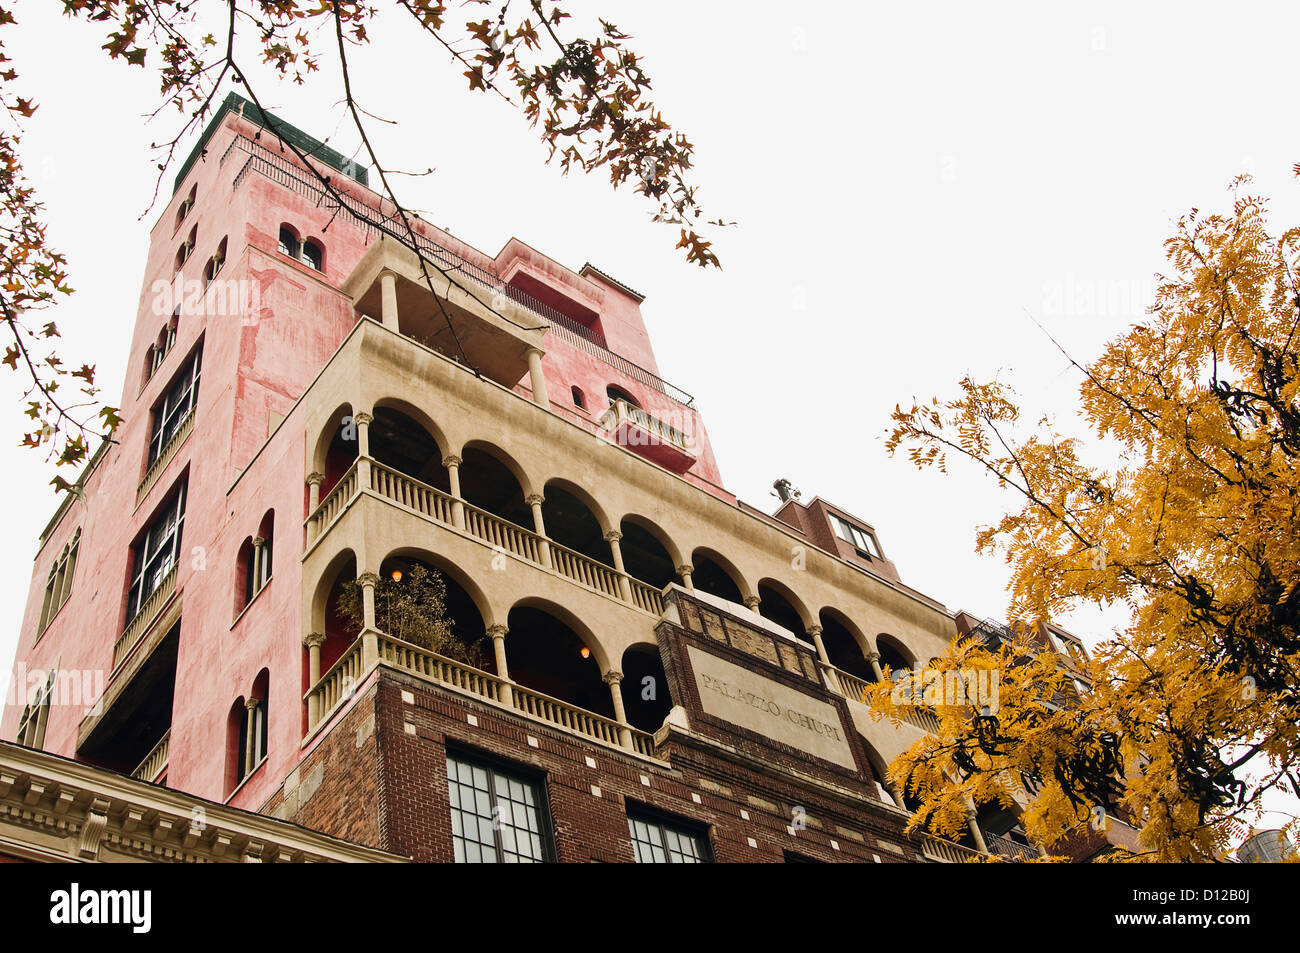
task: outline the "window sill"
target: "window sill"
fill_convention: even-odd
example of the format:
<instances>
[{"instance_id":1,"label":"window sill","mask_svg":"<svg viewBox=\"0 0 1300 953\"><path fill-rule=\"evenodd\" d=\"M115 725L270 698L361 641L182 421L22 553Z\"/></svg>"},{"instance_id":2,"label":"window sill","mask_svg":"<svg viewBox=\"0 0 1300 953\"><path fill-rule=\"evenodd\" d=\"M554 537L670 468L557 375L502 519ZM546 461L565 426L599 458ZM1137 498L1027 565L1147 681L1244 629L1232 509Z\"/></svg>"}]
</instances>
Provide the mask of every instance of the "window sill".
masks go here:
<instances>
[{"instance_id":1,"label":"window sill","mask_svg":"<svg viewBox=\"0 0 1300 953\"><path fill-rule=\"evenodd\" d=\"M269 759L269 755L265 755L239 783L233 791L227 797L223 803L228 804L238 795L240 791L254 779L258 774L261 768L266 765Z\"/></svg>"},{"instance_id":2,"label":"window sill","mask_svg":"<svg viewBox=\"0 0 1300 953\"><path fill-rule=\"evenodd\" d=\"M230 629L232 631L237 627L246 614L248 614L260 597L271 585L275 577L270 578L263 585L253 596L232 622Z\"/></svg>"}]
</instances>

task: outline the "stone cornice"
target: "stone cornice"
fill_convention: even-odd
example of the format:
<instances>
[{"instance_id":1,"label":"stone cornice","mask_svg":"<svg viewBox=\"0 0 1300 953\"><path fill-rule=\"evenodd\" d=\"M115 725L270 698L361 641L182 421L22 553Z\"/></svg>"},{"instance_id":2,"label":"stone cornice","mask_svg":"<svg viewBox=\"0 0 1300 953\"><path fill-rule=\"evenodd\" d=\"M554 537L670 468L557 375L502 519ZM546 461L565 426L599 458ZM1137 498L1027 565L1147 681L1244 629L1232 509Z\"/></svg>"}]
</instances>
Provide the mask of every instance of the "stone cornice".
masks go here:
<instances>
[{"instance_id":1,"label":"stone cornice","mask_svg":"<svg viewBox=\"0 0 1300 953\"><path fill-rule=\"evenodd\" d=\"M0 741L0 852L24 857L77 862L130 858L195 862L230 862L262 860L305 862L401 862L407 859L379 849L358 845L272 818L213 802L183 792L140 781L79 762Z\"/></svg>"}]
</instances>

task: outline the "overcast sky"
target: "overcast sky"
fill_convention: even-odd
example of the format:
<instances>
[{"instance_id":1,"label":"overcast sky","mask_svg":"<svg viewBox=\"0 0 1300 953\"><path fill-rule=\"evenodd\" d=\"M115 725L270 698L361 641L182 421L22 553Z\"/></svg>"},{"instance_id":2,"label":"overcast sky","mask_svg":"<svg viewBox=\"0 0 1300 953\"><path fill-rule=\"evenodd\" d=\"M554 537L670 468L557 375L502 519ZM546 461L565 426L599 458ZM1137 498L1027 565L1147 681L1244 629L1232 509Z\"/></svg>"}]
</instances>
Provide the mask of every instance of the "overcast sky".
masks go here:
<instances>
[{"instance_id":1,"label":"overcast sky","mask_svg":"<svg viewBox=\"0 0 1300 953\"><path fill-rule=\"evenodd\" d=\"M963 374L1011 383L1032 410L1056 415L1063 429L1076 430L1077 374L1026 314L1032 313L1082 361L1143 313L1173 220L1190 207L1223 208L1232 176L1252 170L1279 226L1296 221L1299 190L1289 171L1300 155L1291 118L1298 11L1292 4L1090 3L1065 10L1059 4L602 2L599 13L633 36L665 116L697 145L697 181L706 213L740 223L715 237L722 272L685 264L669 227L652 225L635 195L610 192L604 176L563 178L515 109L471 92L448 58L380 23L372 50L354 55L354 84L363 107L398 124L371 128L387 165L437 173L401 182L405 203L492 255L513 235L575 269L587 260L647 295L643 308L664 377L697 397L727 486L753 505L771 509L770 484L781 475L871 521L905 581L953 608L1003 616L1007 567L973 552L975 530L1015 503L971 467L924 475L883 449L890 409L915 397L951 396ZM69 256L75 296L57 312L65 363L96 362L107 399L118 402L154 210L141 220L154 186L149 144L174 134L168 118L143 122L156 103L156 74L106 61L102 31L57 16L57 4L26 2L4 38L25 87L41 105L23 141L27 167L49 210L50 240ZM0 450L11 506L1 580L0 657L12 658L39 532L56 508L48 467L15 445L22 421L12 409ZM345 127L334 76L310 86L258 88L263 102L285 119L350 154L358 141ZM1090 643L1125 616L1088 610L1066 622ZM578 23L590 23L596 4L569 3Z\"/></svg>"}]
</instances>

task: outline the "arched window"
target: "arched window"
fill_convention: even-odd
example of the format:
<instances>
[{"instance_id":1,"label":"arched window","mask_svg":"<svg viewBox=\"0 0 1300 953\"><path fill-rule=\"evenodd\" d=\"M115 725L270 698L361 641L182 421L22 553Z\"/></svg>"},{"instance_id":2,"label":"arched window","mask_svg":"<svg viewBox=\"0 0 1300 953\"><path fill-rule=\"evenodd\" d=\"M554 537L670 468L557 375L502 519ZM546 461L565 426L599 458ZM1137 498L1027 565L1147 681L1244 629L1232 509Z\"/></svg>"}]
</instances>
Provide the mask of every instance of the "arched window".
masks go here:
<instances>
[{"instance_id":1,"label":"arched window","mask_svg":"<svg viewBox=\"0 0 1300 953\"><path fill-rule=\"evenodd\" d=\"M176 220L176 228L180 225L193 208L195 202L196 196L197 185L193 185L186 199L182 201L178 209Z\"/></svg>"},{"instance_id":2,"label":"arched window","mask_svg":"<svg viewBox=\"0 0 1300 953\"><path fill-rule=\"evenodd\" d=\"M75 532L72 539L51 568L45 592L38 634L42 634L69 596L79 548L79 540L81 532L80 526Z\"/></svg>"},{"instance_id":3,"label":"arched window","mask_svg":"<svg viewBox=\"0 0 1300 953\"><path fill-rule=\"evenodd\" d=\"M617 400L622 400L632 406L640 408L640 404L638 400L625 390L615 385L609 385L606 389L607 396L611 405Z\"/></svg>"},{"instance_id":4,"label":"arched window","mask_svg":"<svg viewBox=\"0 0 1300 953\"><path fill-rule=\"evenodd\" d=\"M227 775L228 787L232 791L246 780L267 757L268 732L267 710L269 694L269 672L264 668L254 681L254 687L247 700L241 697L232 706L228 719L227 756Z\"/></svg>"},{"instance_id":5,"label":"arched window","mask_svg":"<svg viewBox=\"0 0 1300 953\"><path fill-rule=\"evenodd\" d=\"M584 395L581 389L574 385L571 389L573 404L580 409L585 409L586 405Z\"/></svg>"},{"instance_id":6,"label":"arched window","mask_svg":"<svg viewBox=\"0 0 1300 953\"><path fill-rule=\"evenodd\" d=\"M302 262L318 272L323 271L323 263L324 253L322 247L316 242L310 239L304 241L302 245L302 253L301 258Z\"/></svg>"},{"instance_id":7,"label":"arched window","mask_svg":"<svg viewBox=\"0 0 1300 953\"><path fill-rule=\"evenodd\" d=\"M270 581L272 574L274 512L270 511L264 517L257 536L246 538L240 550L239 559L243 588L243 598L236 607L239 612L250 603Z\"/></svg>"},{"instance_id":8,"label":"arched window","mask_svg":"<svg viewBox=\"0 0 1300 953\"><path fill-rule=\"evenodd\" d=\"M42 749L47 727L52 691L56 678L56 671L51 669L43 686L25 707L19 721L16 737L16 742L20 745L37 749Z\"/></svg>"},{"instance_id":9,"label":"arched window","mask_svg":"<svg viewBox=\"0 0 1300 953\"><path fill-rule=\"evenodd\" d=\"M193 226L187 238L182 244L178 250L176 257L176 269L179 270L189 258L193 252L197 239L197 226Z\"/></svg>"},{"instance_id":10,"label":"arched window","mask_svg":"<svg viewBox=\"0 0 1300 953\"><path fill-rule=\"evenodd\" d=\"M301 243L295 231L287 225L281 225L279 230L278 247L279 252L296 260L301 257Z\"/></svg>"},{"instance_id":11,"label":"arched window","mask_svg":"<svg viewBox=\"0 0 1300 953\"><path fill-rule=\"evenodd\" d=\"M227 238L223 237L219 244L216 252L209 260L205 268L203 278L205 286L216 277L224 265L227 253Z\"/></svg>"}]
</instances>

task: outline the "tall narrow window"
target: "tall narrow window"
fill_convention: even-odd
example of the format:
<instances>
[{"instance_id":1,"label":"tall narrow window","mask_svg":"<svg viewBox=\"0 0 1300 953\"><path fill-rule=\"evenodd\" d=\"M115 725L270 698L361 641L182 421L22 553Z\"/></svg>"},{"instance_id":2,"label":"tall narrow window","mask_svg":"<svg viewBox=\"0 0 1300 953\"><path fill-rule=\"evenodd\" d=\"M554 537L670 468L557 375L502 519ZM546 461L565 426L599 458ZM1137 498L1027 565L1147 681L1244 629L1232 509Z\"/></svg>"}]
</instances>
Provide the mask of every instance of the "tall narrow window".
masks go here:
<instances>
[{"instance_id":1,"label":"tall narrow window","mask_svg":"<svg viewBox=\"0 0 1300 953\"><path fill-rule=\"evenodd\" d=\"M214 279L221 270L225 262L227 251L227 238L223 237L219 244L216 252L209 260L204 271L204 283L205 285Z\"/></svg>"},{"instance_id":2,"label":"tall narrow window","mask_svg":"<svg viewBox=\"0 0 1300 953\"><path fill-rule=\"evenodd\" d=\"M176 267L178 271L189 258L193 252L197 239L197 226L193 226L186 240L182 244L178 250L176 257Z\"/></svg>"},{"instance_id":3,"label":"tall narrow window","mask_svg":"<svg viewBox=\"0 0 1300 953\"><path fill-rule=\"evenodd\" d=\"M318 272L323 270L323 250L319 244L311 240L305 240L302 245L302 253L301 258L302 262Z\"/></svg>"},{"instance_id":4,"label":"tall narrow window","mask_svg":"<svg viewBox=\"0 0 1300 953\"><path fill-rule=\"evenodd\" d=\"M571 389L573 403L576 408L585 409L585 399L582 391L578 386L573 386Z\"/></svg>"},{"instance_id":5,"label":"tall narrow window","mask_svg":"<svg viewBox=\"0 0 1300 953\"><path fill-rule=\"evenodd\" d=\"M541 792L536 784L492 767L449 754L447 764L455 860L461 863L528 863L548 860L548 843L543 823Z\"/></svg>"},{"instance_id":6,"label":"tall narrow window","mask_svg":"<svg viewBox=\"0 0 1300 953\"><path fill-rule=\"evenodd\" d=\"M39 749L43 749L53 689L56 681L56 672L51 669L43 686L38 693L24 709L18 725L16 740L19 745Z\"/></svg>"},{"instance_id":7,"label":"tall narrow window","mask_svg":"<svg viewBox=\"0 0 1300 953\"><path fill-rule=\"evenodd\" d=\"M187 420L194 409L200 377L202 349L200 345L167 392L154 407L148 461L150 465L161 456L169 441Z\"/></svg>"},{"instance_id":8,"label":"tall narrow window","mask_svg":"<svg viewBox=\"0 0 1300 953\"><path fill-rule=\"evenodd\" d=\"M629 812L628 821L637 863L701 863L709 860L707 841L702 833L691 830L686 825L647 814Z\"/></svg>"},{"instance_id":9,"label":"tall narrow window","mask_svg":"<svg viewBox=\"0 0 1300 953\"><path fill-rule=\"evenodd\" d=\"M283 254L296 260L301 256L301 244L296 234L287 225L282 225L279 230L278 243L278 250Z\"/></svg>"},{"instance_id":10,"label":"tall narrow window","mask_svg":"<svg viewBox=\"0 0 1300 953\"><path fill-rule=\"evenodd\" d=\"M51 568L45 591L38 634L43 633L69 596L79 548L80 528L78 526L70 543L66 546Z\"/></svg>"},{"instance_id":11,"label":"tall narrow window","mask_svg":"<svg viewBox=\"0 0 1300 953\"><path fill-rule=\"evenodd\" d=\"M195 204L197 185L191 188L189 195L184 199L178 208L176 222L176 228L180 225L192 209Z\"/></svg>"},{"instance_id":12,"label":"tall narrow window","mask_svg":"<svg viewBox=\"0 0 1300 953\"><path fill-rule=\"evenodd\" d=\"M127 619L134 619L148 597L160 588L177 563L182 533L186 493L186 484L182 483L173 499L167 503L146 530L133 552L133 573L128 600Z\"/></svg>"}]
</instances>

